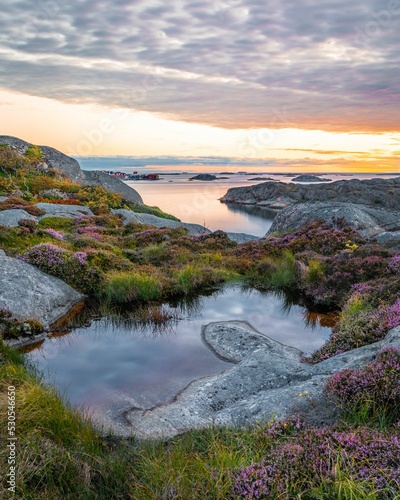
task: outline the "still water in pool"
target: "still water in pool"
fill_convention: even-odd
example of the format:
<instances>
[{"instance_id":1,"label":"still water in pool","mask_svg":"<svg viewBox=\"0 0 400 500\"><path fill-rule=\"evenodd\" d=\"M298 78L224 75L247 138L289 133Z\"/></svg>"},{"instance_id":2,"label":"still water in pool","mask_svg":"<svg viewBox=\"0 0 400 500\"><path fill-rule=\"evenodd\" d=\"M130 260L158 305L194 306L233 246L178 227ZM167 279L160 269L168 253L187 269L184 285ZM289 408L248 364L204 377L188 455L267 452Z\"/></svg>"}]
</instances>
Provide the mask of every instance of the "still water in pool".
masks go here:
<instances>
[{"instance_id":1,"label":"still water in pool","mask_svg":"<svg viewBox=\"0 0 400 500\"><path fill-rule=\"evenodd\" d=\"M330 335L330 328L307 324L305 318L306 310L299 306L285 307L284 299L273 294L266 294L255 290L243 291L239 285L227 287L208 296L199 297L190 305L165 306L177 319L162 328L135 323L126 319L105 317L91 322L90 326L75 329L69 334L48 339L41 345L27 354L47 380L52 382L73 405L86 408L93 417L107 413L117 415L132 407L149 408L157 404L168 401L190 382L196 379L221 372L229 368L231 364L218 359L203 342L201 336L202 326L215 321L240 320L249 322L258 330L283 343L297 347L305 352L310 352L321 346Z\"/></svg>"}]
</instances>

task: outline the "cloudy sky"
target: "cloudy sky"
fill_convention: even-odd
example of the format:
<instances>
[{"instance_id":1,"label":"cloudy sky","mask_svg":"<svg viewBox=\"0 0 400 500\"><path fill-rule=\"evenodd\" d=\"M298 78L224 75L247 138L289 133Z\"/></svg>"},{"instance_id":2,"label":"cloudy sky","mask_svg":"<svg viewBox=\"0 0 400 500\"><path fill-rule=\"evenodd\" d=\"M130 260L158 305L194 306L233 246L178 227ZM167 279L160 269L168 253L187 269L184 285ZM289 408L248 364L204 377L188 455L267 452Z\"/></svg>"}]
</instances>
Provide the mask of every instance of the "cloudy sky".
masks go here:
<instances>
[{"instance_id":1,"label":"cloudy sky","mask_svg":"<svg viewBox=\"0 0 400 500\"><path fill-rule=\"evenodd\" d=\"M16 135L31 142L51 145L74 155L214 155L283 161L310 162L319 168L397 169L400 147L400 0L195 0L75 0L67 2L59 0L0 0L0 134Z\"/></svg>"}]
</instances>

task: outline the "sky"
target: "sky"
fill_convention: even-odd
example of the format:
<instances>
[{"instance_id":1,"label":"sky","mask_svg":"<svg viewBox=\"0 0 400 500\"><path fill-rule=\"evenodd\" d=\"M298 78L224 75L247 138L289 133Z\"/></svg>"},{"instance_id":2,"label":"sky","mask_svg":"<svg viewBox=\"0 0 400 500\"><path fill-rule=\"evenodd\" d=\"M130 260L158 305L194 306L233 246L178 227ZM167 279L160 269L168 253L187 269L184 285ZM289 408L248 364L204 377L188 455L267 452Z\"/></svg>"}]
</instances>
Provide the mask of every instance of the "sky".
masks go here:
<instances>
[{"instance_id":1,"label":"sky","mask_svg":"<svg viewBox=\"0 0 400 500\"><path fill-rule=\"evenodd\" d=\"M307 170L399 171L400 150L400 0L194 0L78 0L66 2L59 0L0 0L0 134L16 136L33 143L51 145L72 156L119 155L221 156L254 160L278 167L284 164L305 165Z\"/></svg>"}]
</instances>

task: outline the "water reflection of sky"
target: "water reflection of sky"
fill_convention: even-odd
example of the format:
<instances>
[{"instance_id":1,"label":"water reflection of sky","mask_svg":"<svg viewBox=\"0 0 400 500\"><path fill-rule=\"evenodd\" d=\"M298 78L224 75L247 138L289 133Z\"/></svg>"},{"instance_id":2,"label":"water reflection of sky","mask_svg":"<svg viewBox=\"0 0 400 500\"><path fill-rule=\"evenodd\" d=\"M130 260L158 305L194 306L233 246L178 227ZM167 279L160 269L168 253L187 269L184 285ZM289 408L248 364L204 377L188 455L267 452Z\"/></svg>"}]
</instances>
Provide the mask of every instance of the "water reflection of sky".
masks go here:
<instances>
[{"instance_id":1,"label":"water reflection of sky","mask_svg":"<svg viewBox=\"0 0 400 500\"><path fill-rule=\"evenodd\" d=\"M83 405L95 412L116 410L120 412L133 406L150 407L157 403L167 401L192 380L225 370L231 365L220 360L204 345L201 339L201 326L213 321L238 320L248 321L257 329L283 343L295 346L307 352L312 351L321 346L330 333L330 329L318 326L313 329L305 324L303 307L295 306L285 312L282 299L255 291L242 292L239 287L230 287L221 292L199 299L190 307L174 307L175 315L181 319L161 330L155 331L149 326L135 326L132 322L116 321L104 318L92 322L90 326L76 329L70 334L48 340L39 348L27 354L47 379L52 381L74 405Z\"/></svg>"}]
</instances>

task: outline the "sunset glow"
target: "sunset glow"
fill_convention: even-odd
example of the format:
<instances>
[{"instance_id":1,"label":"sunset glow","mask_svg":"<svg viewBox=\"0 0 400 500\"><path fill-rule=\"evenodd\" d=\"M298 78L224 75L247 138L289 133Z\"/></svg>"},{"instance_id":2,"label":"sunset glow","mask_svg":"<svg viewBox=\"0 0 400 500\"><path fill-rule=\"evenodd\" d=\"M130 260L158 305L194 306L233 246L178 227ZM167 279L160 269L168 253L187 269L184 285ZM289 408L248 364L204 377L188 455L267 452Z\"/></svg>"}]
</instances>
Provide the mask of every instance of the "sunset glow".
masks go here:
<instances>
[{"instance_id":1,"label":"sunset glow","mask_svg":"<svg viewBox=\"0 0 400 500\"><path fill-rule=\"evenodd\" d=\"M57 1L36 3L29 0L13 3L3 15L0 33L0 134L16 136L33 143L50 145L74 156L110 155L185 156L216 156L259 160L263 169L314 171L397 172L400 152L400 124L398 78L399 59L398 50L400 4L398 0L357 2L278 2L270 0L264 5L252 0L206 0L200 4L177 0L166 5L156 0L147 1L85 2L63 4Z\"/></svg>"}]
</instances>

